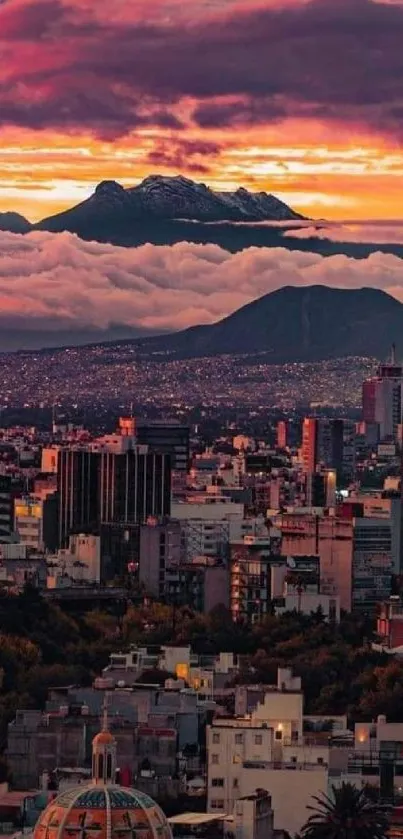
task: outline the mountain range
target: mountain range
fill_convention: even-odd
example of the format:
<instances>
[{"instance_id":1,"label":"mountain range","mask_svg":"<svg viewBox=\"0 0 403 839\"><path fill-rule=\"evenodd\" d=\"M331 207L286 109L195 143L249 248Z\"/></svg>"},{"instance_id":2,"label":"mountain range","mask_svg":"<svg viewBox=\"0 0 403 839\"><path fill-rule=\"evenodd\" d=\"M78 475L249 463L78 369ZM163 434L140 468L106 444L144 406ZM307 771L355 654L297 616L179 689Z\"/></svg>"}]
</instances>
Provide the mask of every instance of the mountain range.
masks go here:
<instances>
[{"instance_id":1,"label":"mountain range","mask_svg":"<svg viewBox=\"0 0 403 839\"><path fill-rule=\"evenodd\" d=\"M376 251L391 253L403 258L403 245L395 242L385 243L372 243L333 241L314 234L308 238L285 237L287 225L294 227L307 220L274 196L264 192L253 192L240 188L233 192L219 192L182 176L170 177L152 174L135 187L124 188L114 180L101 182L89 198L70 209L32 224L19 213L12 212L0 213L0 229L16 233L27 233L34 230L45 230L54 232L71 231L83 239L109 243L127 247L136 247L144 244L169 245L184 241L200 244L212 243L234 253L252 247L281 247L290 250L308 251L326 256L342 254L361 259ZM312 226L317 229L321 227L321 223L312 221ZM281 222L280 226L270 226L269 222Z\"/></svg>"},{"instance_id":2,"label":"mountain range","mask_svg":"<svg viewBox=\"0 0 403 839\"><path fill-rule=\"evenodd\" d=\"M257 299L214 324L197 326L175 333L98 344L114 351L116 347L135 346L140 357L162 361L210 356L244 354L261 356L265 362L278 364L297 361L317 361L348 356L386 358L393 341L398 353L403 357L403 304L383 291L372 288L348 290L316 285L304 287L287 286Z\"/></svg>"},{"instance_id":3,"label":"mountain range","mask_svg":"<svg viewBox=\"0 0 403 839\"><path fill-rule=\"evenodd\" d=\"M112 236L118 230L129 233L136 224L157 221L196 221L204 223L230 222L295 221L304 218L274 196L265 192L253 193L241 187L234 192L216 192L204 184L198 183L182 176L171 177L152 175L143 180L139 185L126 189L114 180L101 182L90 197L75 207L31 225L24 217L12 212L0 214L0 228L16 232L25 232L30 229L41 229L56 232L67 230L75 233L84 238L91 236L97 239Z\"/></svg>"}]
</instances>

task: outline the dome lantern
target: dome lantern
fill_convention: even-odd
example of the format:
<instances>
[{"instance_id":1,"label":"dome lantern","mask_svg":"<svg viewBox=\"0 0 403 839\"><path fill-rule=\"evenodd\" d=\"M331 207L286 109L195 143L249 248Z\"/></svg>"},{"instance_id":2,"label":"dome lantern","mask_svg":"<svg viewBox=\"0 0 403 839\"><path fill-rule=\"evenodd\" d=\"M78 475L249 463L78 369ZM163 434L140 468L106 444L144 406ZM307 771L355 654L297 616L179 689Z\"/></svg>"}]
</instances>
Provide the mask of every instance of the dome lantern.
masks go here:
<instances>
[{"instance_id":1,"label":"dome lantern","mask_svg":"<svg viewBox=\"0 0 403 839\"><path fill-rule=\"evenodd\" d=\"M100 785L115 784L117 747L115 739L109 730L108 726L107 703L107 694L105 694L103 706L103 719L102 730L94 737L92 745L92 780L95 785Z\"/></svg>"}]
</instances>

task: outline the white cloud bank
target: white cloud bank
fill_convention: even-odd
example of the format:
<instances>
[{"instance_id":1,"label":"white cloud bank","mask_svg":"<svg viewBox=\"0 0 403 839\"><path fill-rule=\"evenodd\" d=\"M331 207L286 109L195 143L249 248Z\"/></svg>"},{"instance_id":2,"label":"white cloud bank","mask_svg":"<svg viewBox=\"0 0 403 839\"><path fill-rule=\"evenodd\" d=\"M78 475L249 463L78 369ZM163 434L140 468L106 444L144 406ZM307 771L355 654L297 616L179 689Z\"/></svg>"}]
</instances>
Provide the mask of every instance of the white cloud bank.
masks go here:
<instances>
[{"instance_id":1,"label":"white cloud bank","mask_svg":"<svg viewBox=\"0 0 403 839\"><path fill-rule=\"evenodd\" d=\"M119 248L111 245L85 242L68 233L58 234L36 232L23 236L0 232L0 328L53 331L89 328L106 329L112 325L139 326L157 330L178 329L199 323L211 323L258 297L286 285L323 284L346 288L369 286L381 288L403 301L403 260L393 255L375 253L361 261L339 255L326 258L319 255L280 248L268 249L252 248L233 255L214 245L177 244L172 247L146 245L136 249Z\"/></svg>"}]
</instances>

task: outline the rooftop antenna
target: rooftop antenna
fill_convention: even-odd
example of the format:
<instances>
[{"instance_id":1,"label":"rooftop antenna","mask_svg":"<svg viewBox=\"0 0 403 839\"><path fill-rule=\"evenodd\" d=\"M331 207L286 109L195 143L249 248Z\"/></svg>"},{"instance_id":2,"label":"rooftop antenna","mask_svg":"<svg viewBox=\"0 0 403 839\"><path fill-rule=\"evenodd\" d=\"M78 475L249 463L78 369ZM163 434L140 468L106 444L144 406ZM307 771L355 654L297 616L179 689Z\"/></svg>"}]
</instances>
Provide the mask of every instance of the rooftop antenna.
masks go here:
<instances>
[{"instance_id":1,"label":"rooftop antenna","mask_svg":"<svg viewBox=\"0 0 403 839\"><path fill-rule=\"evenodd\" d=\"M395 343L392 343L391 350L391 364L394 365L395 365L396 361L396 347Z\"/></svg>"}]
</instances>

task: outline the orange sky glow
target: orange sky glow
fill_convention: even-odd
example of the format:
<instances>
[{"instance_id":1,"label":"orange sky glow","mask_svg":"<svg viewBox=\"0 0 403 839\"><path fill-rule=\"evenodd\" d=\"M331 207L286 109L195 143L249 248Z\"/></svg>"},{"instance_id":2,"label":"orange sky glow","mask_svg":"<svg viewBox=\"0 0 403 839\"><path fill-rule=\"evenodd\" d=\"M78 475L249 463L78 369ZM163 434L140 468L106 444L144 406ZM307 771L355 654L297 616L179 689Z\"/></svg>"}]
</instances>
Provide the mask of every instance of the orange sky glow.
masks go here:
<instances>
[{"instance_id":1,"label":"orange sky glow","mask_svg":"<svg viewBox=\"0 0 403 839\"><path fill-rule=\"evenodd\" d=\"M403 133L403 94L400 89L403 69L403 2L382 0L193 0L188 4L174 0L115 0L113 22L107 0L6 0L0 7L0 57L3 65L0 86L0 211L15 210L36 221L86 199L100 180L113 179L129 187L151 173L186 175L220 190L244 187L273 193L302 213L315 218L397 219L402 217Z\"/></svg>"}]
</instances>

